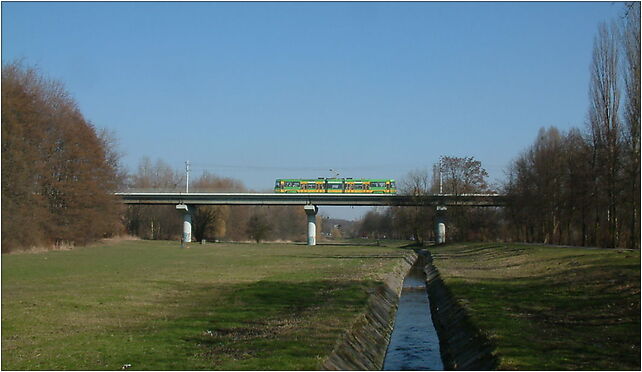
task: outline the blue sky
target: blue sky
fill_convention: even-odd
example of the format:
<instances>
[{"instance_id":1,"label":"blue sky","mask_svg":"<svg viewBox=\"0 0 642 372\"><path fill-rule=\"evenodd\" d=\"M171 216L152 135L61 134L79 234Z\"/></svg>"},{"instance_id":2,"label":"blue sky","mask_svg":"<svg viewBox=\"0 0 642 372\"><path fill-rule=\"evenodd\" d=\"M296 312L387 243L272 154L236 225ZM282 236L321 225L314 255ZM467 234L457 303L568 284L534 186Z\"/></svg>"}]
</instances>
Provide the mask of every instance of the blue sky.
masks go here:
<instances>
[{"instance_id":1,"label":"blue sky","mask_svg":"<svg viewBox=\"0 0 642 372\"><path fill-rule=\"evenodd\" d=\"M330 176L329 168L338 169L344 177L380 177L402 179L411 169L430 168L440 155L473 156L480 160L495 181L502 180L509 162L532 143L540 127L553 125L563 129L584 125L588 102L587 93L593 39L599 23L615 19L621 14L623 3L602 2L540 3L41 3L2 2L2 62L18 59L38 67L48 76L61 81L77 101L83 114L97 127L112 129L119 139L124 164L133 170L143 156L162 159L179 170L187 159L194 163L192 178L204 170L238 179L254 190L270 190L276 178ZM331 215L354 217L364 210L328 209Z\"/></svg>"}]
</instances>

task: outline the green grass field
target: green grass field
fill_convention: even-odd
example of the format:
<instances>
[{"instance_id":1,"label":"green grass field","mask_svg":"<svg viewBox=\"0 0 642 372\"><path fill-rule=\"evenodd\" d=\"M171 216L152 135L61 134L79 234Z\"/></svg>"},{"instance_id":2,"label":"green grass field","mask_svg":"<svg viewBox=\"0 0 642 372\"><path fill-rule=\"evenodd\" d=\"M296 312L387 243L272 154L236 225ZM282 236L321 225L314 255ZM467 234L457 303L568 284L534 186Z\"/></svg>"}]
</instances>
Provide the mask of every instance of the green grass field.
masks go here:
<instances>
[{"instance_id":1,"label":"green grass field","mask_svg":"<svg viewBox=\"0 0 642 372\"><path fill-rule=\"evenodd\" d=\"M640 251L549 247L507 244L464 244L430 248L434 258L434 263L451 292L468 311L472 320L496 345L501 369L518 370L640 370Z\"/></svg>"},{"instance_id":2,"label":"green grass field","mask_svg":"<svg viewBox=\"0 0 642 372\"><path fill-rule=\"evenodd\" d=\"M408 251L395 246L308 246L289 244L194 244L188 249L180 249L177 242L128 241L115 244L35 254L2 255L2 369L72 369L76 370L119 369L126 364L131 364L131 369L176 370L209 369L315 369L365 306L369 288L375 287Z\"/></svg>"}]
</instances>

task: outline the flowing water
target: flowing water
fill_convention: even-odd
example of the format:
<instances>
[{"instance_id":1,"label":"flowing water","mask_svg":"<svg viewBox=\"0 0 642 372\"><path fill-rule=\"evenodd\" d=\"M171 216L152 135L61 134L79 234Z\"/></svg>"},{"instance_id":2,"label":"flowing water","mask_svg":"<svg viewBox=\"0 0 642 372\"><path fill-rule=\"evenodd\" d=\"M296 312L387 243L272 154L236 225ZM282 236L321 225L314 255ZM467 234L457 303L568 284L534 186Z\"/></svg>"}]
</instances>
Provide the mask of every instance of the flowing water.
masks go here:
<instances>
[{"instance_id":1,"label":"flowing water","mask_svg":"<svg viewBox=\"0 0 642 372\"><path fill-rule=\"evenodd\" d=\"M439 340L431 318L429 301L425 285L425 278L421 265L415 265L410 271L404 281L391 339L384 362L383 370L443 370L443 365L440 354Z\"/></svg>"}]
</instances>

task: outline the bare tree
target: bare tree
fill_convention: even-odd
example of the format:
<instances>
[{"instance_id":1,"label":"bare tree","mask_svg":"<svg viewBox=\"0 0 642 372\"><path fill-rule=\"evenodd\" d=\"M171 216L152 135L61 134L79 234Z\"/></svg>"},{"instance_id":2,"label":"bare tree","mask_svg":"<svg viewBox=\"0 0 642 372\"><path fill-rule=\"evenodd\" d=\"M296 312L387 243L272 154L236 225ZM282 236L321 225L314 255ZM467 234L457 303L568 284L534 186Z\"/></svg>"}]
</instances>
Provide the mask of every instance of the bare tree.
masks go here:
<instances>
[{"instance_id":1,"label":"bare tree","mask_svg":"<svg viewBox=\"0 0 642 372\"><path fill-rule=\"evenodd\" d=\"M396 225L404 230L419 244L421 244L432 236L432 230L430 222L434 219L434 208L430 207L426 204L426 197L430 192L432 185L428 172L426 169L412 171L400 181L400 193L406 195L411 195L415 200L416 205L411 207L395 208L394 211Z\"/></svg>"},{"instance_id":2,"label":"bare tree","mask_svg":"<svg viewBox=\"0 0 642 372\"><path fill-rule=\"evenodd\" d=\"M483 167L481 162L472 157L441 156L439 165L441 172L441 183L443 186L443 192L457 195L470 193L489 192L489 187L487 181L488 173ZM448 211L448 229L451 240L468 240L492 235L488 232L490 227L487 223L491 218L487 214L492 212L486 210L460 207ZM484 232L480 231L483 227Z\"/></svg>"},{"instance_id":3,"label":"bare tree","mask_svg":"<svg viewBox=\"0 0 642 372\"><path fill-rule=\"evenodd\" d=\"M125 217L128 232L133 235L149 239L176 239L181 235L182 227L180 216L174 206L138 205L132 205L127 208ZM147 157L143 157L139 163L136 173L130 176L128 186L129 190L146 191L177 191L182 190L181 184L184 179L181 172L175 171L166 163L159 159L154 163Z\"/></svg>"},{"instance_id":4,"label":"bare tree","mask_svg":"<svg viewBox=\"0 0 642 372\"><path fill-rule=\"evenodd\" d=\"M393 234L393 210L387 207L385 210L381 211L374 209L366 213L366 214L361 220L359 224L359 236L363 237L365 236L369 238L381 239L390 238Z\"/></svg>"},{"instance_id":5,"label":"bare tree","mask_svg":"<svg viewBox=\"0 0 642 372\"><path fill-rule=\"evenodd\" d=\"M506 189L510 199L507 217L511 224L510 233L524 240L613 247L622 246L639 247L640 241L640 3L629 3L619 31L615 24L601 24L594 42L589 89L590 103L587 118L586 135L575 128L561 136L550 129L540 133L536 142L512 164Z\"/></svg>"},{"instance_id":6,"label":"bare tree","mask_svg":"<svg viewBox=\"0 0 642 372\"><path fill-rule=\"evenodd\" d=\"M226 232L227 220L229 215L230 207L228 206L199 206L194 212L192 224L193 230L196 241L199 241L203 239L216 240L225 236Z\"/></svg>"},{"instance_id":7,"label":"bare tree","mask_svg":"<svg viewBox=\"0 0 642 372\"><path fill-rule=\"evenodd\" d=\"M193 229L196 240L209 239L215 240L226 236L228 219L230 214L230 206L199 206L196 211L193 217ZM197 192L223 192L244 191L245 189L241 182L230 178L220 177L206 171L190 185L190 190Z\"/></svg>"},{"instance_id":8,"label":"bare tree","mask_svg":"<svg viewBox=\"0 0 642 372\"><path fill-rule=\"evenodd\" d=\"M641 96L640 85L640 61L641 57L640 50L641 41L640 36L640 2L632 2L627 4L623 22L621 28L621 45L623 52L623 73L625 90L623 110L623 135L625 146L624 154L626 171L625 170L626 197L627 207L629 214L628 221L629 233L628 246L640 248L640 100Z\"/></svg>"},{"instance_id":9,"label":"bare tree","mask_svg":"<svg viewBox=\"0 0 642 372\"><path fill-rule=\"evenodd\" d=\"M264 207L264 213L271 223L272 230L270 235L276 239L299 241L305 240L307 235L306 233L307 219L304 209L300 206L271 206L266 209ZM322 230L321 224L322 220L321 216L317 216L318 228L316 233L320 233Z\"/></svg>"},{"instance_id":10,"label":"bare tree","mask_svg":"<svg viewBox=\"0 0 642 372\"><path fill-rule=\"evenodd\" d=\"M565 244L587 246L591 239L589 238L593 200L591 194L595 180L591 168L592 151L590 143L585 139L579 129L573 128L564 136L562 154L562 175L561 192L563 203L561 222L565 226L566 236L561 242Z\"/></svg>"},{"instance_id":11,"label":"bare tree","mask_svg":"<svg viewBox=\"0 0 642 372\"><path fill-rule=\"evenodd\" d=\"M99 137L94 127L85 119L74 101L59 82L44 78L37 70L14 63L2 66L2 242L4 251L25 246L68 243L82 244L120 232L119 207L113 193L118 187L118 165L110 155L116 152L111 143Z\"/></svg>"},{"instance_id":12,"label":"bare tree","mask_svg":"<svg viewBox=\"0 0 642 372\"><path fill-rule=\"evenodd\" d=\"M257 244L262 240L266 239L268 234L271 230L271 226L266 217L260 212L256 211L250 218L247 225L247 232L250 237L255 240Z\"/></svg>"},{"instance_id":13,"label":"bare tree","mask_svg":"<svg viewBox=\"0 0 642 372\"><path fill-rule=\"evenodd\" d=\"M590 194L593 188L593 171L590 166L591 148L577 129L571 129L568 134L560 133L555 127L546 129L542 128L533 144L515 160L509 173L509 179L505 190L511 201L506 209L507 218L512 226L512 238L523 241L550 243L587 244L589 216L592 212L593 199Z\"/></svg>"},{"instance_id":14,"label":"bare tree","mask_svg":"<svg viewBox=\"0 0 642 372\"><path fill-rule=\"evenodd\" d=\"M462 157L442 156L440 160L440 165L442 176L443 191L446 193L457 194L462 194L486 191L488 187L487 181L488 173L482 166L481 162L472 157Z\"/></svg>"},{"instance_id":15,"label":"bare tree","mask_svg":"<svg viewBox=\"0 0 642 372\"><path fill-rule=\"evenodd\" d=\"M618 85L618 69L617 34L613 25L601 24L594 42L593 57L591 67L591 78L589 88L589 95L590 101L588 117L588 123L593 149L593 159L592 163L597 177L593 193L595 198L605 195L604 204L596 203L595 220L594 228L596 235L604 235L601 241L603 245L613 247L617 245L617 196L618 189L616 183L619 169L620 147L620 119L618 115L620 102L620 91ZM606 229L601 229L601 224L606 225Z\"/></svg>"}]
</instances>

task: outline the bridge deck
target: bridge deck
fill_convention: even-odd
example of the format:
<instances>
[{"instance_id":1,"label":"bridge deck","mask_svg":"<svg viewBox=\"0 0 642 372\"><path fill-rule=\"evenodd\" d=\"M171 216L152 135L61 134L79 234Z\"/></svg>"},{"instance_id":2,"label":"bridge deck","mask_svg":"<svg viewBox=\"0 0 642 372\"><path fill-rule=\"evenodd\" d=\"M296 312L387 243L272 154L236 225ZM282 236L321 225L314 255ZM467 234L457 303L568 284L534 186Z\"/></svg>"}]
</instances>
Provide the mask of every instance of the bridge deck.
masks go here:
<instances>
[{"instance_id":1,"label":"bridge deck","mask_svg":"<svg viewBox=\"0 0 642 372\"><path fill-rule=\"evenodd\" d=\"M115 193L127 204L145 204L152 205L175 204L214 205L316 205L339 206L456 206L482 206L489 207L506 205L505 196L494 194L442 194L428 195L419 197L403 195L369 194L307 194L303 193L293 194L261 193L170 193L148 192L133 192L129 193Z\"/></svg>"}]
</instances>

